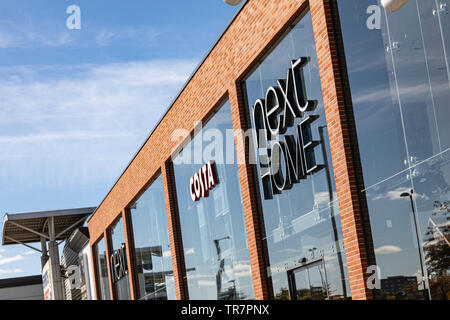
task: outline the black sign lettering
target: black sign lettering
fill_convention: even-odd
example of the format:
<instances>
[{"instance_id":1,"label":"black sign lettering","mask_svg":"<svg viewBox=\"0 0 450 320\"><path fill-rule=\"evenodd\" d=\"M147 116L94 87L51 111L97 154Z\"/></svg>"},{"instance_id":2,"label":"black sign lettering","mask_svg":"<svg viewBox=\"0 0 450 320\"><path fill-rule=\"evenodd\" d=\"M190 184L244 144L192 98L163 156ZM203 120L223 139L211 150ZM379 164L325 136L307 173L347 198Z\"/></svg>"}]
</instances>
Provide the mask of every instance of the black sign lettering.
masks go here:
<instances>
[{"instance_id":1,"label":"black sign lettering","mask_svg":"<svg viewBox=\"0 0 450 320\"><path fill-rule=\"evenodd\" d=\"M111 258L110 260L112 277L114 282L117 282L128 274L128 266L127 262L126 255L125 243L122 243L121 248L120 248L112 253Z\"/></svg>"}]
</instances>

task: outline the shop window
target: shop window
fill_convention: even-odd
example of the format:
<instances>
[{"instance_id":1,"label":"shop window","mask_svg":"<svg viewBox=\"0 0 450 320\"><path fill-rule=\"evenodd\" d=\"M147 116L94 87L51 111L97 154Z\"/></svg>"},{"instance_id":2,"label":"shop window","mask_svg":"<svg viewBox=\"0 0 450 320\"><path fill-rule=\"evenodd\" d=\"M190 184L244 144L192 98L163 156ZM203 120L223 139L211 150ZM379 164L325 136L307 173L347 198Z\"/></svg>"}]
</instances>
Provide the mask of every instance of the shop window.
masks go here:
<instances>
[{"instance_id":1,"label":"shop window","mask_svg":"<svg viewBox=\"0 0 450 320\"><path fill-rule=\"evenodd\" d=\"M119 218L115 223L110 229L111 240L112 244L111 256L109 262L111 265L111 270L116 298L118 300L131 300L131 294L129 280L129 271L126 251L129 249L126 246L125 236L124 229L124 223L122 218Z\"/></svg>"},{"instance_id":2,"label":"shop window","mask_svg":"<svg viewBox=\"0 0 450 320\"><path fill-rule=\"evenodd\" d=\"M133 230L137 273L139 285L140 300L176 300L175 287L171 252L168 231L164 192L162 178L160 175L130 208Z\"/></svg>"},{"instance_id":3,"label":"shop window","mask_svg":"<svg viewBox=\"0 0 450 320\"><path fill-rule=\"evenodd\" d=\"M449 58L450 28L449 1L434 1L412 0L395 13L386 11L379 0L338 0L338 5L352 100L364 179L364 188L361 192L362 199L366 199L372 236L371 242L377 281L372 285L377 299L450 299L450 230L449 226L450 174L450 107Z\"/></svg>"},{"instance_id":4,"label":"shop window","mask_svg":"<svg viewBox=\"0 0 450 320\"><path fill-rule=\"evenodd\" d=\"M268 270L273 286L273 295L275 299L302 299L306 297L325 299L349 299L350 293L345 256L328 134L311 14L308 9L288 29L285 34L265 57L245 79L242 84L247 100L247 108L252 127L255 131L253 148L256 160L256 169L264 219L268 252ZM300 281L309 272L311 278L314 270L314 280L321 284L310 287L303 293L294 291L302 286L291 282ZM305 268L309 265L320 266L312 269ZM314 291L320 289L320 294Z\"/></svg>"},{"instance_id":5,"label":"shop window","mask_svg":"<svg viewBox=\"0 0 450 320\"><path fill-rule=\"evenodd\" d=\"M97 292L97 298L101 300L111 300L110 293L110 289L108 273L107 267L108 259L105 244L104 237L95 245L96 263L97 273L98 277L97 278L99 282L98 289L99 287L100 292Z\"/></svg>"},{"instance_id":6,"label":"shop window","mask_svg":"<svg viewBox=\"0 0 450 320\"><path fill-rule=\"evenodd\" d=\"M253 299L254 297L242 201L234 141L230 105L228 100L210 119L201 131L197 132L193 140L186 144L179 155L174 156L174 170L187 276L189 299L234 300ZM196 198L192 189L191 178L204 167L213 163L209 161L214 161L214 170L216 174L217 181L207 185L210 189Z\"/></svg>"}]
</instances>

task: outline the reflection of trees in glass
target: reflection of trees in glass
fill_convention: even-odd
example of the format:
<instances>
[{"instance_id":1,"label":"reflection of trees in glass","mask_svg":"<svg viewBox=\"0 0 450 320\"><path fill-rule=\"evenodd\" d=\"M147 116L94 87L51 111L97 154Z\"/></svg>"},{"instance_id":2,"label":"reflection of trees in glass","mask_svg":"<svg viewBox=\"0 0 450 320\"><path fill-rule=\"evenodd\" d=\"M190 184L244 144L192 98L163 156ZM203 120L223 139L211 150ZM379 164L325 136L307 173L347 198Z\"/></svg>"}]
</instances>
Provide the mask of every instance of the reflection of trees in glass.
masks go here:
<instances>
[{"instance_id":1,"label":"reflection of trees in glass","mask_svg":"<svg viewBox=\"0 0 450 320\"><path fill-rule=\"evenodd\" d=\"M450 218L449 214L450 210L449 206L450 202L448 201L445 202L435 201L434 204L435 211L430 218L428 222L428 226L426 234L427 238L424 244L425 258L427 264L427 268L429 276L429 280L430 292L433 299L449 300L450 296Z\"/></svg>"},{"instance_id":2,"label":"reflection of trees in glass","mask_svg":"<svg viewBox=\"0 0 450 320\"><path fill-rule=\"evenodd\" d=\"M275 296L275 300L289 300L289 290L286 288L282 287L281 289L280 287L280 292L278 292Z\"/></svg>"},{"instance_id":3,"label":"reflection of trees in glass","mask_svg":"<svg viewBox=\"0 0 450 320\"><path fill-rule=\"evenodd\" d=\"M381 289L379 293L379 298L386 300L420 300L424 298L423 291L420 290L418 280L416 276L391 276L381 280Z\"/></svg>"}]
</instances>

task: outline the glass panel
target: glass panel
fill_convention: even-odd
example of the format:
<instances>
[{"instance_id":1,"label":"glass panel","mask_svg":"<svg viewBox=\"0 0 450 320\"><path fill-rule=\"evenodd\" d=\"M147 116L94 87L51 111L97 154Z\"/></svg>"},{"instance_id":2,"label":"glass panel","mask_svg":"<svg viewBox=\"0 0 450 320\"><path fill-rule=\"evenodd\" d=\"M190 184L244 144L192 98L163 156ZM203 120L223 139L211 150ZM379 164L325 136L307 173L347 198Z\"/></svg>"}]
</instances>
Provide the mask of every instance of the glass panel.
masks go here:
<instances>
[{"instance_id":1,"label":"glass panel","mask_svg":"<svg viewBox=\"0 0 450 320\"><path fill-rule=\"evenodd\" d=\"M310 58L303 68L304 88L308 99L318 100L315 109L305 112L304 116L296 118L283 134L271 140L272 152L275 142L284 141L288 135L303 142L318 141L317 146L309 150L305 156L307 165L311 163L314 155L317 164L323 167L278 194L274 194L272 199L265 197L265 188L262 178L259 184L267 241L269 256L269 274L271 275L275 299L285 299L289 288L286 273L291 269L321 258L325 260L326 268L329 273L330 299L342 299L350 297L347 272L334 179L321 85L311 15L307 10L298 22L292 25L287 34L249 77L245 83L252 127L256 130L255 118L260 126L261 120L254 117L254 104L259 99L265 99L267 91L271 86L281 88L277 81L288 79L288 71L292 66L292 62L304 57ZM303 126L297 132L298 126L308 117L318 117L310 125L310 131ZM257 155L269 155L266 145L260 145L254 150ZM257 170L261 178L263 165L259 165L263 157L259 156ZM281 110L277 120L281 121L288 111ZM282 173L286 172L286 167L282 165Z\"/></svg>"},{"instance_id":2,"label":"glass panel","mask_svg":"<svg viewBox=\"0 0 450 320\"><path fill-rule=\"evenodd\" d=\"M95 249L96 257L97 263L96 261L97 273L100 283L99 287L100 291L97 298L103 300L111 300L110 293L109 279L108 277L107 264L109 260L107 257L107 255L104 238L102 238L96 245Z\"/></svg>"},{"instance_id":3,"label":"glass panel","mask_svg":"<svg viewBox=\"0 0 450 320\"><path fill-rule=\"evenodd\" d=\"M176 299L175 292L175 287L169 238L162 178L160 175L143 194L131 208L131 212L134 237L136 262L138 275L140 295L140 299L151 300L159 300Z\"/></svg>"},{"instance_id":4,"label":"glass panel","mask_svg":"<svg viewBox=\"0 0 450 320\"><path fill-rule=\"evenodd\" d=\"M379 283L376 289L377 297L384 299L448 299L450 272L447 229L448 223L449 179L448 165L450 142L450 96L448 39L450 31L447 1L431 1L411 0L395 13L387 12L377 0L338 0L340 17L364 178L365 187L364 194L368 205Z\"/></svg>"},{"instance_id":5,"label":"glass panel","mask_svg":"<svg viewBox=\"0 0 450 320\"><path fill-rule=\"evenodd\" d=\"M131 295L129 281L128 269L126 266L125 275L118 279L113 277L114 286L117 298L117 300L131 300ZM112 252L119 250L125 245L125 241L124 224L121 217L111 228ZM123 266L127 265L126 259L127 259L125 251L120 259L123 259ZM125 247L125 250L129 249Z\"/></svg>"},{"instance_id":6,"label":"glass panel","mask_svg":"<svg viewBox=\"0 0 450 320\"><path fill-rule=\"evenodd\" d=\"M418 165L415 170L416 174L412 181L414 192L414 211L417 211L418 227L419 236L423 250L423 255L425 263L425 268L424 272L427 276L430 295L432 299L450 300L450 150L444 154L439 155L425 162Z\"/></svg>"},{"instance_id":7,"label":"glass panel","mask_svg":"<svg viewBox=\"0 0 450 320\"><path fill-rule=\"evenodd\" d=\"M187 280L190 298L195 300L204 299L250 299L254 297L241 194L233 135L230 105L227 101L183 150L174 161L174 166L180 218L187 273ZM195 202L191 199L190 186L190 179L208 160L215 160L219 183L210 191L208 195ZM219 141L225 142L227 135L230 140L225 153L224 146ZM226 160L222 157L227 154Z\"/></svg>"}]
</instances>

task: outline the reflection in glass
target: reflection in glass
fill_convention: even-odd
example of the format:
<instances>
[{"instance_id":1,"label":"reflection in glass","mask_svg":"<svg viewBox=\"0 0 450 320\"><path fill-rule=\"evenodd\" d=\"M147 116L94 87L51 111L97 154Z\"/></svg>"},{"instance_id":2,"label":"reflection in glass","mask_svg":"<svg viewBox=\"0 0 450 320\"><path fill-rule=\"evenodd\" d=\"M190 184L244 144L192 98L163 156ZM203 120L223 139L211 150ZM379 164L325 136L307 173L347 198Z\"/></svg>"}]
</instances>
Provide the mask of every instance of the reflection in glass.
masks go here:
<instances>
[{"instance_id":1,"label":"reflection in glass","mask_svg":"<svg viewBox=\"0 0 450 320\"><path fill-rule=\"evenodd\" d=\"M325 265L323 260L319 260L319 261L312 263L307 266L296 269L289 272L289 278L291 282L291 289L293 300L324 300L329 298L329 292L330 286L327 280Z\"/></svg>"},{"instance_id":2,"label":"reflection in glass","mask_svg":"<svg viewBox=\"0 0 450 320\"><path fill-rule=\"evenodd\" d=\"M295 294L289 294L288 272L318 259L322 260L328 275L328 294L323 294L317 281L323 273L313 272L310 279L317 284L307 290L312 297L327 299L345 299L350 297L347 272L334 179L322 92L310 11L306 11L300 18L300 21L292 25L286 35L273 50L245 81L244 85L246 90L249 110L251 116L253 104L257 99L264 98L267 89L271 86L276 86L279 79L285 79L292 60L296 60L302 57L309 57L310 61L304 68L305 87L308 99L318 101L317 109L304 115L306 116L315 115L319 118L311 124L312 139L320 142L320 146L314 149L317 164L323 165L323 169L293 185L292 189L286 190L269 200L261 199L267 238L270 265L268 266L274 290L274 299L295 299ZM288 129L285 135L296 136L295 127L305 118L296 118L293 126ZM260 194L264 194L262 184L259 182ZM261 176L261 169L257 166L258 176ZM258 154L263 148L254 151ZM250 117L254 128L253 118Z\"/></svg>"},{"instance_id":3,"label":"reflection in glass","mask_svg":"<svg viewBox=\"0 0 450 320\"><path fill-rule=\"evenodd\" d=\"M450 127L449 36L449 26L448 1L431 1L411 0L396 13L386 12L378 0L338 0L341 24L363 171L365 188L364 192L367 199L375 253L379 273L380 287L374 291L379 299L449 299L450 256L448 238L448 210L450 174L449 167ZM412 197L400 195L410 193Z\"/></svg>"},{"instance_id":4,"label":"reflection in glass","mask_svg":"<svg viewBox=\"0 0 450 320\"><path fill-rule=\"evenodd\" d=\"M163 183L160 175L141 196L131 208L131 217L133 228L135 250L136 264L138 276L140 299L147 300L172 300L176 299L174 278L172 264L172 259L169 240Z\"/></svg>"},{"instance_id":5,"label":"reflection in glass","mask_svg":"<svg viewBox=\"0 0 450 320\"><path fill-rule=\"evenodd\" d=\"M108 260L106 250L104 237L95 245L96 261L97 273L99 282L99 286L100 292L97 293L98 299L103 300L111 300L110 294L110 290L108 274L107 267Z\"/></svg>"},{"instance_id":6,"label":"reflection in glass","mask_svg":"<svg viewBox=\"0 0 450 320\"><path fill-rule=\"evenodd\" d=\"M206 139L207 135L213 132L219 133L222 137L226 137L227 130L233 131L230 106L228 100L214 115L203 128L183 150L174 161L174 167L181 227L187 274L187 280L190 299L233 300L251 299L254 297L242 202L234 143L226 148L227 153L221 149L223 145L219 144L215 152L208 153L203 150L208 150L216 142ZM219 183L210 191L208 195L195 202L191 199L190 190L190 179L208 160L215 160ZM228 158L233 155L233 161L225 163L220 157L226 154ZM203 162L195 164L195 159L203 157ZM183 163L178 162L180 158L190 160ZM195 148L202 143L204 148Z\"/></svg>"},{"instance_id":7,"label":"reflection in glass","mask_svg":"<svg viewBox=\"0 0 450 320\"><path fill-rule=\"evenodd\" d=\"M124 222L120 217L110 229L111 234L112 248L112 252L121 249L125 245L125 241ZM118 279L113 279L114 287L116 295L117 300L131 300L131 295L129 281L129 276L128 269L125 270L126 275ZM124 265L127 265L126 258L127 260L126 251L123 256L125 260ZM125 251L129 249L125 247Z\"/></svg>"}]
</instances>

